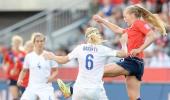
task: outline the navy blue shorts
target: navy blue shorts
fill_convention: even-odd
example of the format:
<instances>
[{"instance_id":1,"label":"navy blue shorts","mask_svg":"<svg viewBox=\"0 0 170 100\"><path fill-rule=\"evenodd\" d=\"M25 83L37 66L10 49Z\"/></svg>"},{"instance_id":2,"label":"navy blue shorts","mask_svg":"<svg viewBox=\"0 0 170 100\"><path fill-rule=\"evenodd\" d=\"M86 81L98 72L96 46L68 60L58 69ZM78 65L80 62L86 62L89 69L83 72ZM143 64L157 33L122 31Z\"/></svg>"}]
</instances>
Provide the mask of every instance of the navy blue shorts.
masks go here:
<instances>
[{"instance_id":1,"label":"navy blue shorts","mask_svg":"<svg viewBox=\"0 0 170 100\"><path fill-rule=\"evenodd\" d=\"M17 86L17 81L12 79L10 79L9 85L12 86Z\"/></svg>"},{"instance_id":2,"label":"navy blue shorts","mask_svg":"<svg viewBox=\"0 0 170 100\"><path fill-rule=\"evenodd\" d=\"M129 76L136 76L136 77L140 82L142 79L142 78L144 71L144 63L143 59L140 59L136 57L126 57L128 58L121 59L120 62L117 62L118 66L119 65L129 72Z\"/></svg>"}]
</instances>

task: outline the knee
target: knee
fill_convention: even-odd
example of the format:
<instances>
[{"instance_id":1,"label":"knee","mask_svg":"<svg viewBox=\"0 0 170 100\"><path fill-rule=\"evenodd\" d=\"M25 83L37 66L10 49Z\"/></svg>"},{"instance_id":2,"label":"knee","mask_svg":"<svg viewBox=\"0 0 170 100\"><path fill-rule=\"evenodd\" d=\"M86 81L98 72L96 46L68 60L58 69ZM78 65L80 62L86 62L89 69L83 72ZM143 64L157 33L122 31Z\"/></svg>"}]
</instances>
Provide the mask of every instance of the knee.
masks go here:
<instances>
[{"instance_id":1,"label":"knee","mask_svg":"<svg viewBox=\"0 0 170 100\"><path fill-rule=\"evenodd\" d=\"M134 94L128 94L129 100L137 100L138 97Z\"/></svg>"}]
</instances>

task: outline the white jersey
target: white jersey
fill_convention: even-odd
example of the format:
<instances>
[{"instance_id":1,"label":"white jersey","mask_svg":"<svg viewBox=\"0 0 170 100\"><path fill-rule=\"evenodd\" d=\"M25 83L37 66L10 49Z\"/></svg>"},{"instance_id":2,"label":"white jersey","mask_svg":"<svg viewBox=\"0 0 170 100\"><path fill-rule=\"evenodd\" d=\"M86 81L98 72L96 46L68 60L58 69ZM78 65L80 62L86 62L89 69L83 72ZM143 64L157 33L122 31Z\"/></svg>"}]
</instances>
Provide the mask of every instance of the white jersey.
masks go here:
<instances>
[{"instance_id":1,"label":"white jersey","mask_svg":"<svg viewBox=\"0 0 170 100\"><path fill-rule=\"evenodd\" d=\"M23 68L28 69L29 69L29 80L28 87L38 87L47 86L51 86L51 83L47 84L48 77L50 76L51 72L51 68L56 68L58 66L56 62L51 60L47 60L44 58L42 54L44 54L42 53L41 55L39 55L33 51L33 52L30 53L26 55L24 62Z\"/></svg>"},{"instance_id":2,"label":"white jersey","mask_svg":"<svg viewBox=\"0 0 170 100\"><path fill-rule=\"evenodd\" d=\"M68 54L69 59L76 59L77 57L79 64L79 71L77 79L75 85L76 87L76 85L87 88L92 87L102 87L103 85L102 79L104 71L104 65L106 61L107 57L111 56L115 56L117 52L105 46L101 45L84 44L80 44L82 45L77 46L72 52Z\"/></svg>"}]
</instances>

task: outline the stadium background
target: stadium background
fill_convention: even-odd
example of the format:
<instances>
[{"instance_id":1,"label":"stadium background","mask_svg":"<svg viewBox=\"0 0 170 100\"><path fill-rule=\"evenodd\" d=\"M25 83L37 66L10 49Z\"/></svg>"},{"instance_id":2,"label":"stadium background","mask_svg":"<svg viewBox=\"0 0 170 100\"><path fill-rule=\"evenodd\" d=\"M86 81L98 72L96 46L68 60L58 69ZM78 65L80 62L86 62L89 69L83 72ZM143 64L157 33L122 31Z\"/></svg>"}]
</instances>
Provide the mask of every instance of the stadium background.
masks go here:
<instances>
[{"instance_id":1,"label":"stadium background","mask_svg":"<svg viewBox=\"0 0 170 100\"><path fill-rule=\"evenodd\" d=\"M76 45L84 42L84 31L86 27L91 26L95 26L99 28L101 32L105 39L110 41L104 45L106 45L114 49L119 49L120 47L118 40L120 36L111 32L111 31L104 27L98 26L91 20L91 16L97 13L116 24L126 28L126 24L123 22L122 11L126 6L139 3L140 4L154 13L158 14L162 19L166 25L167 32L170 33L170 0L110 0L109 6L105 4L107 0L41 0L0 0L0 39L0 60L1 64L0 71L0 100L10 100L10 95L8 91L8 81L6 78L5 72L3 70L3 54L10 48L11 42L11 37L15 35L20 35L25 41L29 40L33 32L41 32L46 35L47 38L46 49L54 52L58 55L65 55L73 49ZM147 48L145 52L145 71L141 91L141 97L145 100L170 100L170 47L170 34L166 37L160 37L156 40L154 44ZM105 86L107 94L110 100L128 100L127 97L126 90L124 82L124 76L120 77L114 78L109 78L105 79ZM77 73L77 61L72 61L68 63L63 65L59 65L59 74L57 78L60 78L69 83L74 83ZM64 100L60 92L57 88L56 82L54 80L54 84L56 91L55 93L58 100ZM108 58L107 64L108 63L119 60L120 59L114 58ZM103 11L108 11L108 12L105 16ZM108 6L111 8L109 12L108 10Z\"/></svg>"}]
</instances>

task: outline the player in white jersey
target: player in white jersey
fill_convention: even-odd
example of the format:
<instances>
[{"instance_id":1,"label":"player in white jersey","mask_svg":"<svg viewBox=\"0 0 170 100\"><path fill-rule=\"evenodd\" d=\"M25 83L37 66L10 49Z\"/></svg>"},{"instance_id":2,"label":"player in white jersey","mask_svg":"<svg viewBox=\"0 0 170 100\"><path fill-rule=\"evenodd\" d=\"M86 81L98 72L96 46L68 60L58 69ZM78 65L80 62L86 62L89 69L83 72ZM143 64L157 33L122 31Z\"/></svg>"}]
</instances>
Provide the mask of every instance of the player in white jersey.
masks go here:
<instances>
[{"instance_id":1,"label":"player in white jersey","mask_svg":"<svg viewBox=\"0 0 170 100\"><path fill-rule=\"evenodd\" d=\"M117 56L122 57L126 56L127 52L126 41L124 40L121 41L123 45L123 49L119 51L113 50L105 46L101 45L103 41L104 41L99 33L98 29L91 27L87 29L86 32L85 37L86 35L87 44L82 44L78 46L70 53L66 56L56 56L52 53L45 53L45 58L48 59L57 61L57 62L62 64L67 62L72 59L78 59L79 65L79 72L75 83L73 89L74 92L73 93L72 100L108 100L103 85L103 81L102 81L104 70L104 65L107 58L107 57L112 56ZM63 85L63 83L59 83L62 81L60 79L58 82L60 88L60 85ZM61 90L65 88L61 86Z\"/></svg>"},{"instance_id":2,"label":"player in white jersey","mask_svg":"<svg viewBox=\"0 0 170 100\"><path fill-rule=\"evenodd\" d=\"M19 86L22 82L24 76L27 71L29 70L29 81L28 85L21 98L21 100L36 100L37 98L37 97L41 100L55 100L54 93L54 89L52 86L52 81L56 76L58 72L57 71L57 64L56 62L51 60L47 60L43 57L44 51L45 37L44 35L40 33L36 33L33 38L34 48L33 52L30 53L26 55L24 62L23 68L21 72L17 83L18 83ZM53 70L53 72L51 75L51 70Z\"/></svg>"}]
</instances>

